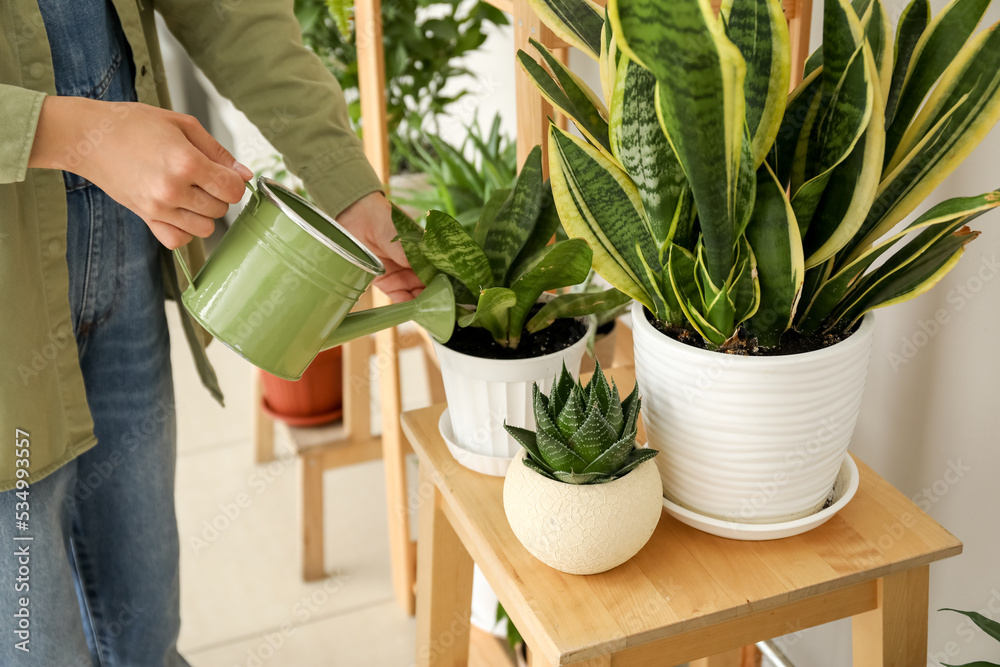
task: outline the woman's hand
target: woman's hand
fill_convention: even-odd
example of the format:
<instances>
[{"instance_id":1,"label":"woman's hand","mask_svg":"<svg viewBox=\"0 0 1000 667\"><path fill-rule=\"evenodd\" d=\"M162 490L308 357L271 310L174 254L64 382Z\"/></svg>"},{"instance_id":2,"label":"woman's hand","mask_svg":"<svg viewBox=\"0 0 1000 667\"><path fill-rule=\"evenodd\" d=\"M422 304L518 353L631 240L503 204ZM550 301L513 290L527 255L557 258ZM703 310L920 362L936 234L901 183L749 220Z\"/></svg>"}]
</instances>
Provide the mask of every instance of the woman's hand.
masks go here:
<instances>
[{"instance_id":1,"label":"woman's hand","mask_svg":"<svg viewBox=\"0 0 1000 667\"><path fill-rule=\"evenodd\" d=\"M385 266L387 273L375 280L375 284L395 303L412 299L422 291L424 287L411 268L400 243L391 241L397 235L391 217L391 206L383 194L376 191L355 202L337 216L337 221L381 260Z\"/></svg>"},{"instance_id":2,"label":"woman's hand","mask_svg":"<svg viewBox=\"0 0 1000 667\"><path fill-rule=\"evenodd\" d=\"M49 96L43 103L28 167L60 169L80 175L96 185L112 198L141 217L159 241L170 249L189 243L193 236L208 237L214 231L214 220L225 215L229 205L240 201L244 192L244 182L254 175L208 134L193 117L138 103L97 101L84 98Z\"/></svg>"}]
</instances>

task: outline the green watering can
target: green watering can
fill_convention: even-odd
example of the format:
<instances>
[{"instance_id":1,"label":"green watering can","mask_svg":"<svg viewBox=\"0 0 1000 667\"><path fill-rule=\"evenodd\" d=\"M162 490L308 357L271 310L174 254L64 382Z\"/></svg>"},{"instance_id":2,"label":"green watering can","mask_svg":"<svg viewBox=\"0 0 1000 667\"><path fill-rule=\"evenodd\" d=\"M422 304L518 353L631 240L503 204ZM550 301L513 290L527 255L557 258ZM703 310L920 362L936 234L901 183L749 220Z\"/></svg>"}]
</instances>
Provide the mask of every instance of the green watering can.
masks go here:
<instances>
[{"instance_id":1,"label":"green watering can","mask_svg":"<svg viewBox=\"0 0 1000 667\"><path fill-rule=\"evenodd\" d=\"M413 319L441 343L451 336L455 319L455 302L448 278L439 274L415 300L348 314L374 278L386 272L382 262L335 222L305 200L273 180L259 177L248 203L200 271L193 277L178 251L174 252L189 283L181 298L186 309L209 333L259 368L284 379L297 380L318 352Z\"/></svg>"}]
</instances>

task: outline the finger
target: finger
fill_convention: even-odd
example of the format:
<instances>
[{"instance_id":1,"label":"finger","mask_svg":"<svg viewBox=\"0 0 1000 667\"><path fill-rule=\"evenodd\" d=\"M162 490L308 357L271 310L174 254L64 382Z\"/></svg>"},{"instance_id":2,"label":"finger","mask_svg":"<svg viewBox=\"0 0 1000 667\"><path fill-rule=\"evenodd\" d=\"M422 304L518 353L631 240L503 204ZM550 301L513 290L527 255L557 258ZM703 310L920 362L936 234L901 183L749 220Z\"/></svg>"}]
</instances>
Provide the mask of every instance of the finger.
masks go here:
<instances>
[{"instance_id":1,"label":"finger","mask_svg":"<svg viewBox=\"0 0 1000 667\"><path fill-rule=\"evenodd\" d=\"M158 220L147 220L146 224L159 242L169 249L175 249L184 245L192 240L192 235L187 233L168 223Z\"/></svg>"},{"instance_id":2,"label":"finger","mask_svg":"<svg viewBox=\"0 0 1000 667\"><path fill-rule=\"evenodd\" d=\"M195 174L195 184L216 198L229 203L236 203L243 197L245 186L244 182L251 179L253 175L251 171L241 164L194 119L182 121L179 126L184 135L206 160L200 163Z\"/></svg>"},{"instance_id":3,"label":"finger","mask_svg":"<svg viewBox=\"0 0 1000 667\"><path fill-rule=\"evenodd\" d=\"M388 296L395 302L405 301L413 298L424 290L424 285L412 271L407 269L401 269L386 274L376 279L375 284Z\"/></svg>"},{"instance_id":4,"label":"finger","mask_svg":"<svg viewBox=\"0 0 1000 667\"><path fill-rule=\"evenodd\" d=\"M179 207L209 218L217 219L225 216L229 209L229 204L209 194L200 187L192 185L179 203Z\"/></svg>"},{"instance_id":5,"label":"finger","mask_svg":"<svg viewBox=\"0 0 1000 667\"><path fill-rule=\"evenodd\" d=\"M158 220L175 227L181 231L194 236L205 238L211 235L214 230L215 224L214 219L182 208L176 208L159 217Z\"/></svg>"}]
</instances>

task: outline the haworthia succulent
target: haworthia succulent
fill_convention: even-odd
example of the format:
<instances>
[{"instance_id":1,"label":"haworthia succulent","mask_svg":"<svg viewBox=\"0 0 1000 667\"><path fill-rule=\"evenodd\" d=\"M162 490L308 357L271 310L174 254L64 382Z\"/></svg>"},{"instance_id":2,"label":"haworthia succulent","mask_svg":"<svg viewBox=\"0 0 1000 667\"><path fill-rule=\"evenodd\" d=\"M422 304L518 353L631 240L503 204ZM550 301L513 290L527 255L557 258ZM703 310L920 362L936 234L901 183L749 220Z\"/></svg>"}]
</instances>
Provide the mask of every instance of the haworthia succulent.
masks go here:
<instances>
[{"instance_id":1,"label":"haworthia succulent","mask_svg":"<svg viewBox=\"0 0 1000 667\"><path fill-rule=\"evenodd\" d=\"M539 389L537 383L533 385L533 410L537 427L536 433L504 423L506 431L526 449L525 465L540 475L571 484L592 484L607 483L628 473L657 454L656 450L636 448L636 424L641 404L637 385L624 402L620 400L617 387L608 383L598 361L592 381L586 386L574 382L564 365L556 376L550 396L546 397ZM558 413L553 424L552 412Z\"/></svg>"}]
</instances>

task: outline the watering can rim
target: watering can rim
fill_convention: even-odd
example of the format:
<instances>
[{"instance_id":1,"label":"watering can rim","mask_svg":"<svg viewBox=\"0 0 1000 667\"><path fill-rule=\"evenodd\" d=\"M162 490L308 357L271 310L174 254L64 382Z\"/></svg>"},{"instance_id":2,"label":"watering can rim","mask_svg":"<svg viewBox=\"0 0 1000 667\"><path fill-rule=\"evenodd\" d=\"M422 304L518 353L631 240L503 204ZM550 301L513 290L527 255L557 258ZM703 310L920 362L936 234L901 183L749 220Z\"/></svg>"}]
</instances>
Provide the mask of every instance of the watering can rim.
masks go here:
<instances>
[{"instance_id":1,"label":"watering can rim","mask_svg":"<svg viewBox=\"0 0 1000 667\"><path fill-rule=\"evenodd\" d=\"M362 243L332 218L317 207L286 187L270 178L259 176L256 180L257 191L304 231L328 248L355 266L375 276L383 275L386 271L382 262ZM357 246L359 250L371 261L367 262L336 243L303 218L285 201L275 193L278 192L295 200L312 211L335 228Z\"/></svg>"}]
</instances>

